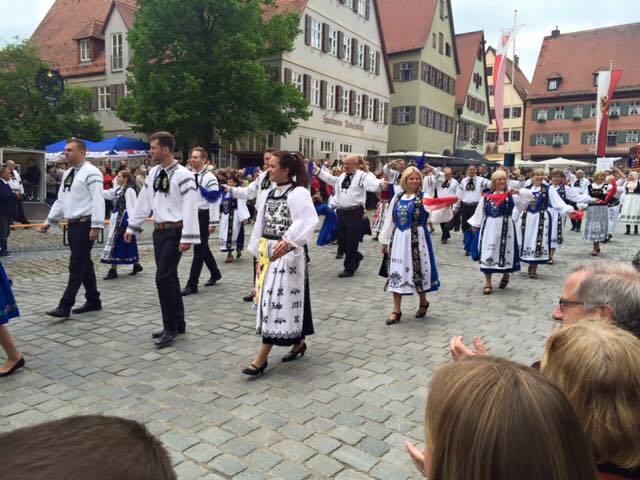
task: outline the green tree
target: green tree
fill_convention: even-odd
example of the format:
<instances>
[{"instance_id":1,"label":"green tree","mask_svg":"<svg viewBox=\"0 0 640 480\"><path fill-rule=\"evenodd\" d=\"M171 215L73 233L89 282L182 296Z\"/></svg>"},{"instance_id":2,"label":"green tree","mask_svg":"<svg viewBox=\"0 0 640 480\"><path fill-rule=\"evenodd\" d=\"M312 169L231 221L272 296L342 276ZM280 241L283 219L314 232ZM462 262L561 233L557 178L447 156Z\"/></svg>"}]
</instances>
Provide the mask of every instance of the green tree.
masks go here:
<instances>
[{"instance_id":1,"label":"green tree","mask_svg":"<svg viewBox=\"0 0 640 480\"><path fill-rule=\"evenodd\" d=\"M133 72L128 85L133 94L121 101L118 110L120 118L135 125L138 131L149 132L159 129L173 131L180 146L187 147L209 143L213 140L231 142L245 135L262 133L287 134L294 130L298 120L309 118L308 104L296 87L276 81L274 68L268 66L268 58L277 59L283 52L290 51L299 32L299 16L295 14L278 14L265 21L261 15L263 6L272 4L274 0L139 0L135 26L129 31L128 39L134 51Z\"/></svg>"},{"instance_id":2,"label":"green tree","mask_svg":"<svg viewBox=\"0 0 640 480\"><path fill-rule=\"evenodd\" d=\"M41 60L34 45L25 41L10 44L0 51L0 145L13 145L24 147L44 148L47 144L73 136L97 141L102 139L102 129L100 124L91 114L88 107L92 95L88 88L66 85L61 99L53 106L48 103L43 94L36 86L36 77L39 70L48 66L45 62Z\"/></svg>"}]
</instances>

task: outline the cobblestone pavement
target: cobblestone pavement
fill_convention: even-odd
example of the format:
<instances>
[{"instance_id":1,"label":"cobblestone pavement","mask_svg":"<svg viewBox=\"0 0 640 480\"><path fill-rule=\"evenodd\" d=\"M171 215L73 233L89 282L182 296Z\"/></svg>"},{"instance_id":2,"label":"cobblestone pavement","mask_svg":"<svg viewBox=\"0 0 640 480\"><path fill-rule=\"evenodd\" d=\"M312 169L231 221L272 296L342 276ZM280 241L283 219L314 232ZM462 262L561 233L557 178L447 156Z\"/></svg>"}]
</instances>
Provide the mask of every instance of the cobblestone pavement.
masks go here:
<instances>
[{"instance_id":1,"label":"cobblestone pavement","mask_svg":"<svg viewBox=\"0 0 640 480\"><path fill-rule=\"evenodd\" d=\"M405 298L403 322L390 328L383 323L390 311L390 294L382 292L377 243L366 237L361 249L367 258L354 279L336 279L340 266L333 248L311 248L311 288L316 335L309 338L307 356L286 365L278 362L285 349L274 349L266 375L253 380L239 373L252 360L261 340L254 335L255 313L240 298L250 290L251 262L247 255L232 265L221 263L223 281L186 300L188 332L170 349L155 351L149 336L160 324L151 247L141 246L144 273L132 278L124 267L117 281L99 282L105 310L59 322L44 316L46 310L55 306L66 283L67 252L59 248L59 235L37 240L50 250L19 253L3 262L13 281L22 316L9 325L28 364L20 373L0 381L0 431L76 414L98 413L142 420L169 448L180 479L241 479L284 478L391 479L416 478L403 444L406 438L422 444L424 408L429 377L448 357L446 345L453 334L482 336L493 353L529 363L540 356L544 341L555 325L549 316L569 264L590 258L590 247L574 233L566 232L566 245L558 253L556 266L541 266L537 282L517 273L506 291L496 290L492 296L482 296L482 277L476 265L462 255L458 232L447 246L434 242L443 287L430 297L431 307L425 320L412 319L418 299ZM629 261L639 246L639 237L619 235L603 248L603 258ZM26 246L34 232L13 233L10 244ZM192 259L190 252L182 260L180 269L183 280ZM98 275L103 276L107 269L100 264ZM216 253L219 263L224 255Z\"/></svg>"}]
</instances>

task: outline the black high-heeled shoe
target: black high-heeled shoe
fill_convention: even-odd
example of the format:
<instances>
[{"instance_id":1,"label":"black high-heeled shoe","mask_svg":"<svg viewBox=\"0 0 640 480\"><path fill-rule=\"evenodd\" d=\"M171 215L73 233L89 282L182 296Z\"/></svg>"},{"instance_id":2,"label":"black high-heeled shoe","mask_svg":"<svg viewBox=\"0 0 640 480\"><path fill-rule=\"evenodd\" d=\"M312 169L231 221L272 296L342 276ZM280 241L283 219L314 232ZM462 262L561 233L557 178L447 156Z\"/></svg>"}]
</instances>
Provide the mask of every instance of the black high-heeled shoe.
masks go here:
<instances>
[{"instance_id":1,"label":"black high-heeled shoe","mask_svg":"<svg viewBox=\"0 0 640 480\"><path fill-rule=\"evenodd\" d=\"M281 361L286 363L294 360L299 356L303 357L306 351L307 347L307 346L305 342L303 342L302 347L300 347L297 351L293 349L286 355L282 357Z\"/></svg>"},{"instance_id":2,"label":"black high-heeled shoe","mask_svg":"<svg viewBox=\"0 0 640 480\"><path fill-rule=\"evenodd\" d=\"M427 312L430 305L430 302L426 301L428 302L425 305L421 304L420 305L418 310L415 315L415 319L420 319L426 317Z\"/></svg>"},{"instance_id":3,"label":"black high-heeled shoe","mask_svg":"<svg viewBox=\"0 0 640 480\"><path fill-rule=\"evenodd\" d=\"M106 276L102 278L104 279L102 280L106 280L117 279L118 277L117 270L113 269L109 269L109 270Z\"/></svg>"},{"instance_id":4,"label":"black high-heeled shoe","mask_svg":"<svg viewBox=\"0 0 640 480\"><path fill-rule=\"evenodd\" d=\"M399 323L402 316L402 312L392 312L389 318L385 321L386 325L391 325Z\"/></svg>"},{"instance_id":5,"label":"black high-heeled shoe","mask_svg":"<svg viewBox=\"0 0 640 480\"><path fill-rule=\"evenodd\" d=\"M134 276L138 273L139 273L143 271L143 267L138 263L139 264L134 264L132 272L128 275L133 276Z\"/></svg>"},{"instance_id":6,"label":"black high-heeled shoe","mask_svg":"<svg viewBox=\"0 0 640 480\"><path fill-rule=\"evenodd\" d=\"M258 367L252 363L251 362L250 366L242 370L242 373L246 375L253 376L263 375L268 365L268 361L265 361L265 362L262 366Z\"/></svg>"}]
</instances>

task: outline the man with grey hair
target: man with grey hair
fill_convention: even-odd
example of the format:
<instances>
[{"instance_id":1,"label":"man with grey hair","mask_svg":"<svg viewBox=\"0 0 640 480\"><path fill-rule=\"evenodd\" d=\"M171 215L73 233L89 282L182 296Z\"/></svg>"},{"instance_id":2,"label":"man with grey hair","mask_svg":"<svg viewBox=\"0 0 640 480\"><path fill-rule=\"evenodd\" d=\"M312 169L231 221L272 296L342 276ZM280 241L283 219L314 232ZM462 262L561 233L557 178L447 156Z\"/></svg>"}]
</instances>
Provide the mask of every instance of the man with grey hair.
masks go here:
<instances>
[{"instance_id":1,"label":"man with grey hair","mask_svg":"<svg viewBox=\"0 0 640 480\"><path fill-rule=\"evenodd\" d=\"M7 240L10 233L10 229L11 221L15 213L16 207L16 196L13 192L9 184L11 177L9 169L5 166L0 166L0 257L9 256L10 253L7 247Z\"/></svg>"}]
</instances>

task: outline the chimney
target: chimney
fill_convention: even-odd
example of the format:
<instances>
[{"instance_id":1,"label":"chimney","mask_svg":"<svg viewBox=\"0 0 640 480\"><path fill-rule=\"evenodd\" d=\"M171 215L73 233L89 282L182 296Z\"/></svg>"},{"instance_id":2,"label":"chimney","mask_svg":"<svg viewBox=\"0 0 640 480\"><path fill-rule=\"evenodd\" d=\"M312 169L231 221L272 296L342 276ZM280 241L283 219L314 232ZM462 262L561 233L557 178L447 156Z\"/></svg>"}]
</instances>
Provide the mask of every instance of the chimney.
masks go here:
<instances>
[{"instance_id":1,"label":"chimney","mask_svg":"<svg viewBox=\"0 0 640 480\"><path fill-rule=\"evenodd\" d=\"M554 38L558 38L560 35L560 29L559 31L557 24L556 27L553 31L552 29L551 36Z\"/></svg>"}]
</instances>

